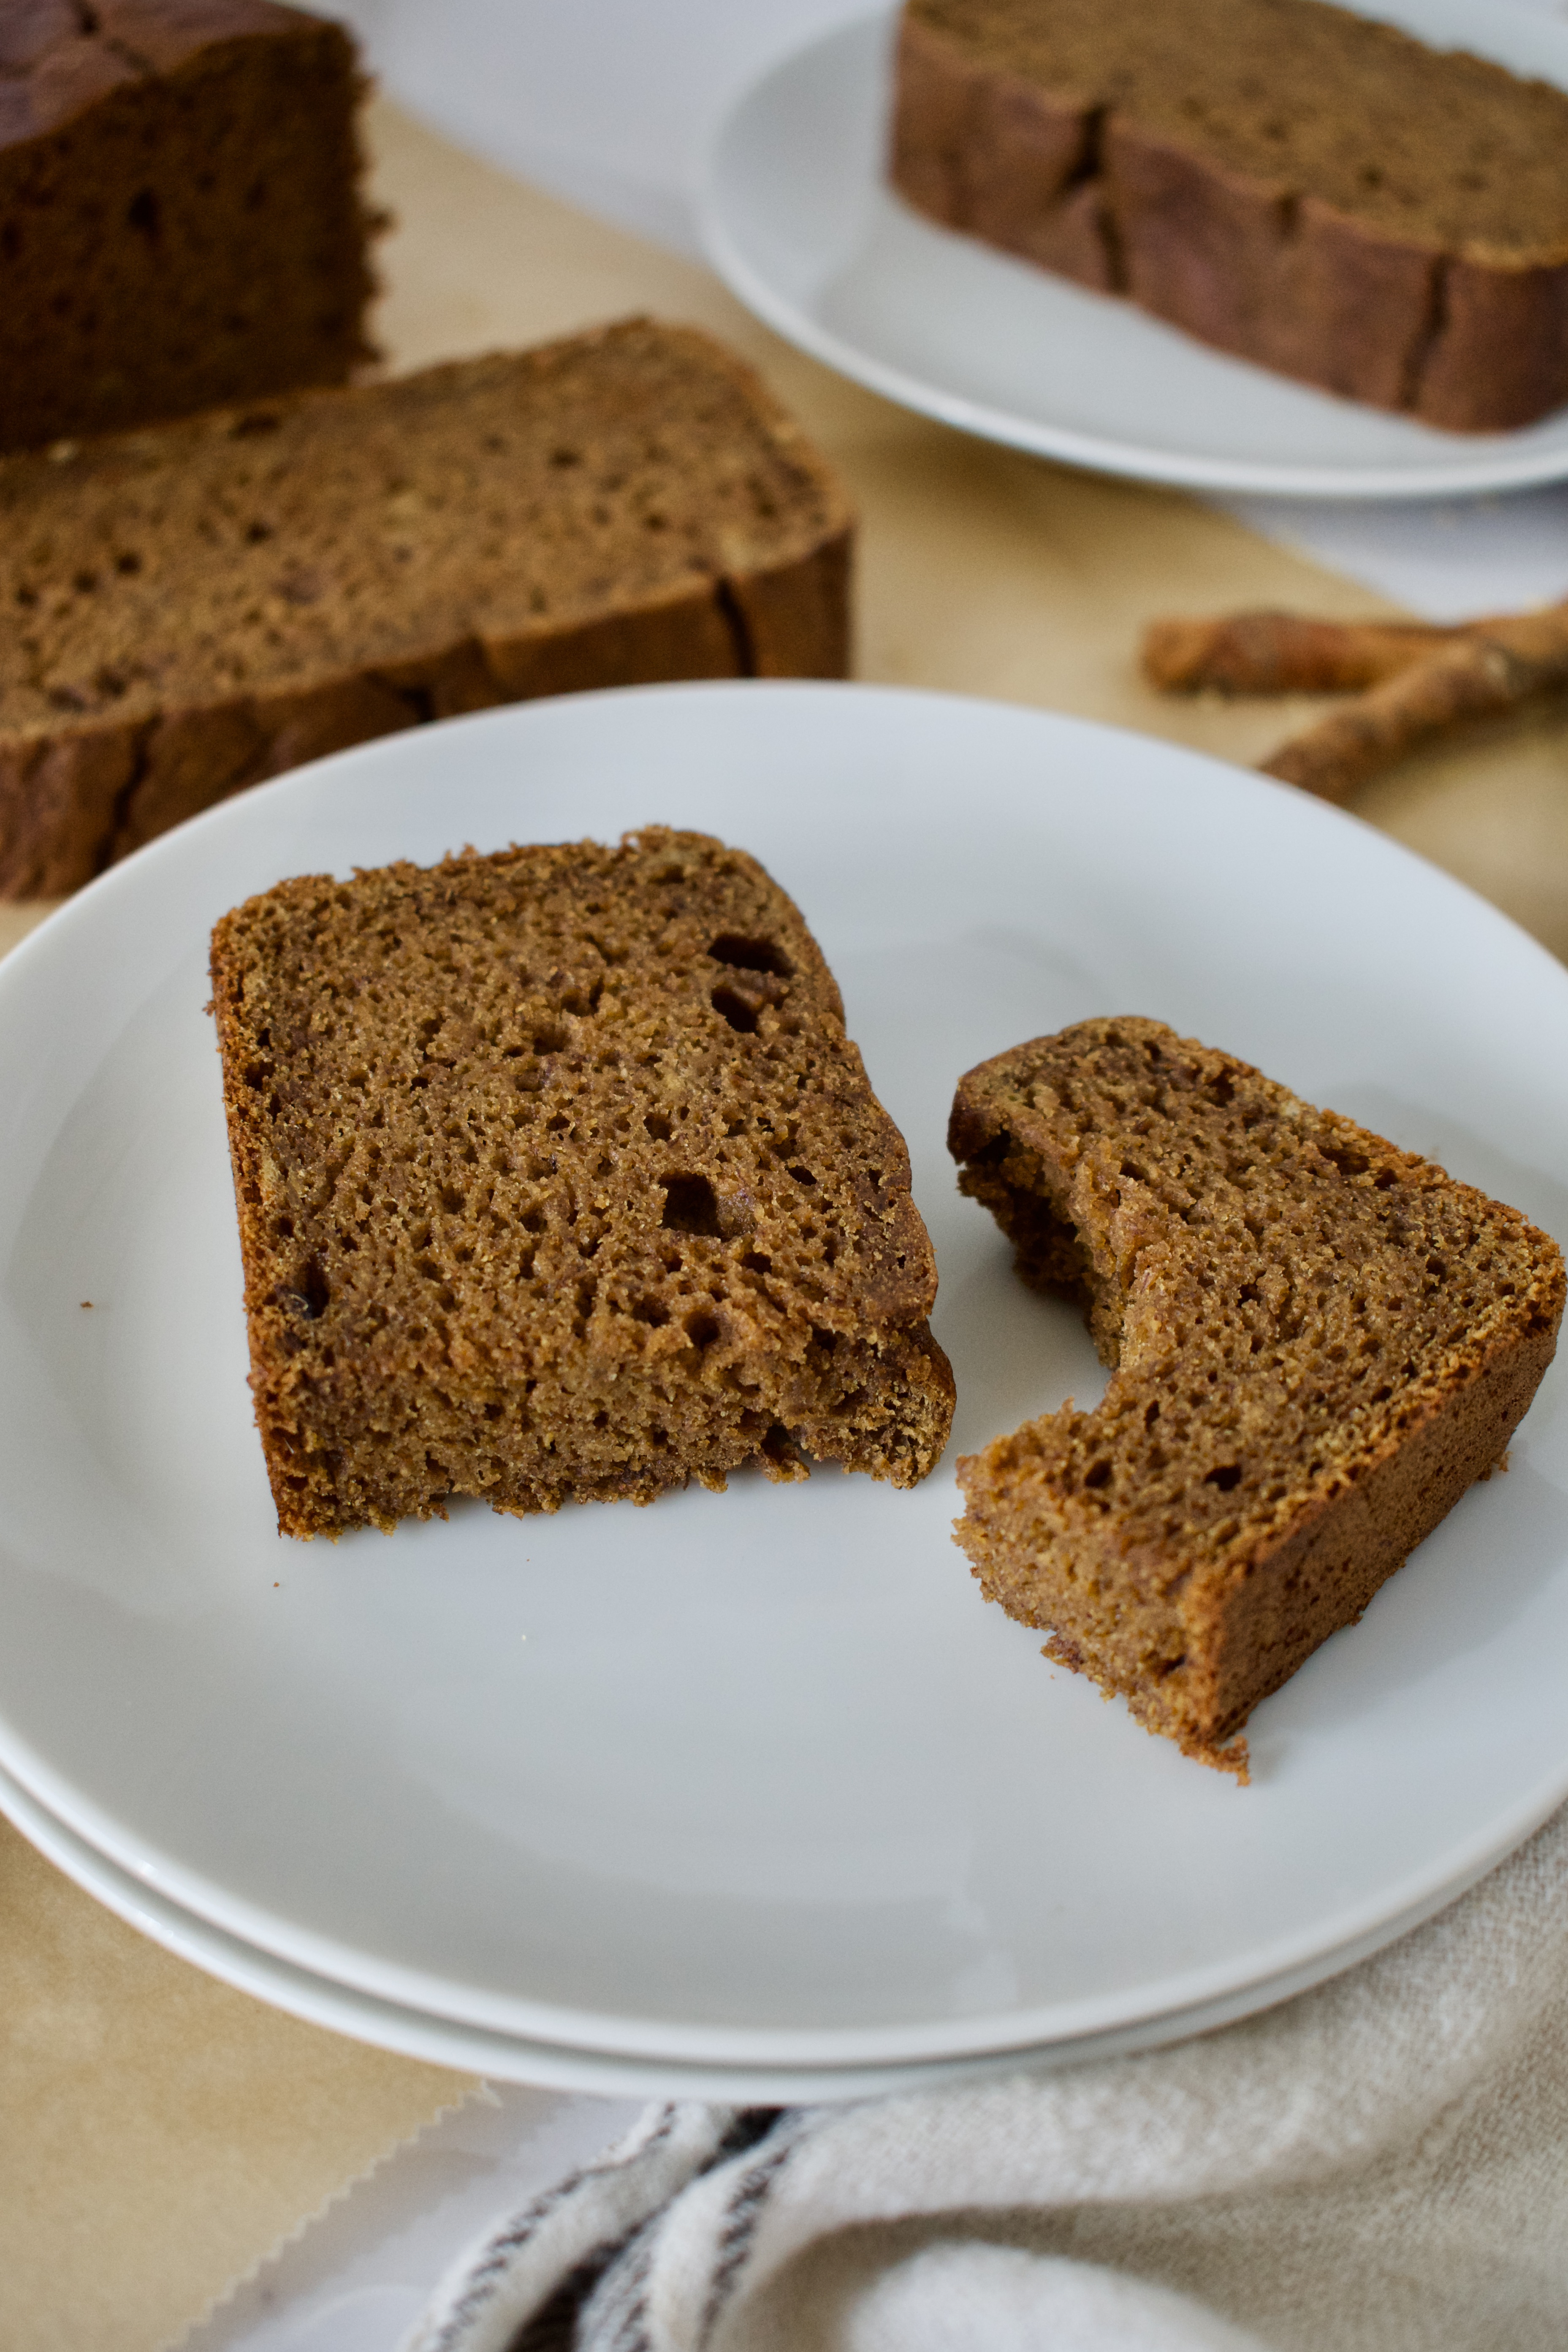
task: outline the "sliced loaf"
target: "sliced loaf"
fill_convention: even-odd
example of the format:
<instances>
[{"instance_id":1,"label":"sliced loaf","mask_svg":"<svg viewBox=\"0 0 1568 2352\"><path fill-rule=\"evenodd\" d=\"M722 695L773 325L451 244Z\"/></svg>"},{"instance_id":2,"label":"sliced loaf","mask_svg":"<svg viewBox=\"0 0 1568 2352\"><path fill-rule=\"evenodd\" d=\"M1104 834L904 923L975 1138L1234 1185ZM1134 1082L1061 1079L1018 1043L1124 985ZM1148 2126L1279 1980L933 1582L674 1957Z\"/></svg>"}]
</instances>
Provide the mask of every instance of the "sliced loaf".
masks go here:
<instances>
[{"instance_id":1,"label":"sliced loaf","mask_svg":"<svg viewBox=\"0 0 1568 2352\"><path fill-rule=\"evenodd\" d=\"M0 896L57 896L186 815L301 761L429 719L574 688L726 676L840 676L847 667L851 509L830 470L746 366L705 335L637 319L525 352L466 361L373 386L300 394L0 463L0 605L15 621L0 646Z\"/></svg>"}]
</instances>

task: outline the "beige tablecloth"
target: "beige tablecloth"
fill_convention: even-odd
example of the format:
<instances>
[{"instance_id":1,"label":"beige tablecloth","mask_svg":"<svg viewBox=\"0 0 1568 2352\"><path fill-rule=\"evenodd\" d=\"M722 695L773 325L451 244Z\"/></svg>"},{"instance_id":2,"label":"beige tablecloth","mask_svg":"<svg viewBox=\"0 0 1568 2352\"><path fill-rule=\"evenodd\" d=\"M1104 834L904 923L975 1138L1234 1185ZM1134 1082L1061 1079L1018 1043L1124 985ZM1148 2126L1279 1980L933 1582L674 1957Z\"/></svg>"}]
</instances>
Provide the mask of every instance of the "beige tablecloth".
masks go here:
<instances>
[{"instance_id":1,"label":"beige tablecloth","mask_svg":"<svg viewBox=\"0 0 1568 2352\"><path fill-rule=\"evenodd\" d=\"M395 367L543 337L637 309L709 325L750 354L847 474L862 508L858 673L864 677L990 695L1122 723L1246 761L1262 755L1306 708L1163 701L1140 682L1131 656L1142 622L1156 614L1270 601L1349 616L1385 607L1182 497L1077 475L924 424L834 378L757 327L705 272L565 210L382 109L374 123L381 192L401 224L384 249L383 337ZM466 2078L373 2052L290 2020L210 1980L121 1927L0 1826L0 2347L34 2352L156 2352L321 2203L471 2086ZM1559 709L1493 735L1432 752L1360 794L1360 812L1488 894L1560 954L1568 947L1568 722ZM0 949L20 938L38 910L0 909Z\"/></svg>"}]
</instances>

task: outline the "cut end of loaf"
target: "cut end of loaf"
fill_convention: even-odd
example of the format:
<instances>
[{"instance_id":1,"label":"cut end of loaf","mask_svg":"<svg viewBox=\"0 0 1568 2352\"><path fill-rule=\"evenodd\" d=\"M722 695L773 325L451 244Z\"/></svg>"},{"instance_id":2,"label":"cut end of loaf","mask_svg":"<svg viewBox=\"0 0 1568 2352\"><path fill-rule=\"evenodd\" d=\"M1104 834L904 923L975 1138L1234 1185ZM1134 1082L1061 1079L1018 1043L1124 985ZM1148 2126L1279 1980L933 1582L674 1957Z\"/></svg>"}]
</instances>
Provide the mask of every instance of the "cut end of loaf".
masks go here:
<instances>
[{"instance_id":1,"label":"cut end of loaf","mask_svg":"<svg viewBox=\"0 0 1568 2352\"><path fill-rule=\"evenodd\" d=\"M357 113L365 88L351 37L337 23L268 1L103 0L98 7L8 6L0 33L0 244L4 245L5 299L0 310L0 448L40 447L65 436L100 434L303 385L342 383L374 354L363 327L374 287L368 249L379 225L362 197Z\"/></svg>"}]
</instances>

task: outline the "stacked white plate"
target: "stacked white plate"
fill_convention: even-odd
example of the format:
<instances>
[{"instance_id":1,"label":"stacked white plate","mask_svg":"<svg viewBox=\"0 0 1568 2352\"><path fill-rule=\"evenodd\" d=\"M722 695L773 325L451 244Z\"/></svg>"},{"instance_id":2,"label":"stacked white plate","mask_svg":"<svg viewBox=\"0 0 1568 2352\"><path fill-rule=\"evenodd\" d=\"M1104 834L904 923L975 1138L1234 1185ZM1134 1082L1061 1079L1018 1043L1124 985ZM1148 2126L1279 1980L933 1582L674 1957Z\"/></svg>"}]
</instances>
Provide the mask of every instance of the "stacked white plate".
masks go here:
<instances>
[{"instance_id":1,"label":"stacked white plate","mask_svg":"<svg viewBox=\"0 0 1568 2352\"><path fill-rule=\"evenodd\" d=\"M1284 788L1144 740L1013 708L848 687L742 685L643 689L542 703L384 740L244 796L157 843L76 898L0 967L0 1804L76 1879L173 1949L283 2007L394 2048L511 2078L597 2090L816 2100L1151 2042L1240 2013L1341 1968L1453 1896L1568 1796L1568 1416L1562 1374L1550 1374L1501 1477L1474 1490L1373 1604L1254 1717L1251 1788L1200 1769L1039 1656L1037 1637L984 1604L951 1538L954 1455L1103 1380L1076 1318L1022 1290L990 1219L956 1195L943 1130L955 1078L988 1053L1092 1013L1139 1011L1237 1053L1568 1233L1568 973L1496 912L1382 836ZM615 836L650 820L716 832L752 850L801 904L837 972L874 1083L905 1133L942 1276L936 1327L955 1364L960 1408L948 1459L912 1494L835 1472L520 1521L458 1505L449 1521L303 1547L278 1538L247 1398L239 1265L205 965L210 925L228 906L287 876L528 840Z\"/></svg>"},{"instance_id":2,"label":"stacked white plate","mask_svg":"<svg viewBox=\"0 0 1568 2352\"><path fill-rule=\"evenodd\" d=\"M1568 478L1568 407L1519 432L1452 435L1310 388L1208 348L1123 301L1089 291L929 221L893 196L885 175L896 9L885 5L813 38L763 73L733 107L713 143L703 192L702 224L708 256L739 297L780 332L829 365L906 406L986 437L1109 473L1211 489L1363 500L1426 499L1537 485ZM1399 24L1432 47L1463 48L1568 89L1568 27L1556 12L1502 0L1357 0L1357 13Z\"/></svg>"}]
</instances>

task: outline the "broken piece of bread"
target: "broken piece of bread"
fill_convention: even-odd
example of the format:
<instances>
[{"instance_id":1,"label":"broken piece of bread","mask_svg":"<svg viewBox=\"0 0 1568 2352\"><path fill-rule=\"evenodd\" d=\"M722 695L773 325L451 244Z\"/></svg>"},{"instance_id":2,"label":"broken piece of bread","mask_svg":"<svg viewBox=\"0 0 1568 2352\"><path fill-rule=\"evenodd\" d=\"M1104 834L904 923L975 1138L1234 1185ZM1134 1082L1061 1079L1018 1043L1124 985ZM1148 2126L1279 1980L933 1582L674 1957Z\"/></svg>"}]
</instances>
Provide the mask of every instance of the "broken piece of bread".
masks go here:
<instances>
[{"instance_id":1,"label":"broken piece of bread","mask_svg":"<svg viewBox=\"0 0 1568 2352\"><path fill-rule=\"evenodd\" d=\"M1247 1778L1246 1718L1329 1634L1358 1619L1379 1586L1501 1454L1552 1356L1565 1297L1562 1252L1521 1215L1331 1111L1316 1109L1247 1065L1143 1018L1091 1021L1018 1046L971 1071L959 1085L949 1133L963 1190L989 1207L1014 1244L1024 1279L1082 1301L1101 1357L1116 1370L1099 1408L1047 1414L957 1465L968 1509L956 1532L986 1594L1024 1622L1050 1631L1047 1654L1126 1697L1133 1716L1195 1757Z\"/></svg>"}]
</instances>

